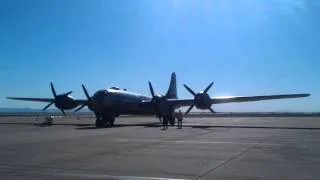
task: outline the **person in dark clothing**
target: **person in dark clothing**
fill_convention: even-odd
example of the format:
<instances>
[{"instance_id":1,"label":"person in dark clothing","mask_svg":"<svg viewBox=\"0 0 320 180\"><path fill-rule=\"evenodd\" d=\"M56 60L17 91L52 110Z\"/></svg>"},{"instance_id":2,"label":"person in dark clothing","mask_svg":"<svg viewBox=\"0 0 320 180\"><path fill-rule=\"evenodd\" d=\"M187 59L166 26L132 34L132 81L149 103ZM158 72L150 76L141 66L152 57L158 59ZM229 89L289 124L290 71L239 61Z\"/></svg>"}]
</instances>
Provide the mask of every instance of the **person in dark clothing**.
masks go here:
<instances>
[{"instance_id":1,"label":"person in dark clothing","mask_svg":"<svg viewBox=\"0 0 320 180\"><path fill-rule=\"evenodd\" d=\"M182 127L182 125L183 115L180 109L178 113L177 113L178 127L180 130Z\"/></svg>"},{"instance_id":2,"label":"person in dark clothing","mask_svg":"<svg viewBox=\"0 0 320 180\"><path fill-rule=\"evenodd\" d=\"M166 118L162 118L163 130L169 129L168 128L168 119Z\"/></svg>"}]
</instances>

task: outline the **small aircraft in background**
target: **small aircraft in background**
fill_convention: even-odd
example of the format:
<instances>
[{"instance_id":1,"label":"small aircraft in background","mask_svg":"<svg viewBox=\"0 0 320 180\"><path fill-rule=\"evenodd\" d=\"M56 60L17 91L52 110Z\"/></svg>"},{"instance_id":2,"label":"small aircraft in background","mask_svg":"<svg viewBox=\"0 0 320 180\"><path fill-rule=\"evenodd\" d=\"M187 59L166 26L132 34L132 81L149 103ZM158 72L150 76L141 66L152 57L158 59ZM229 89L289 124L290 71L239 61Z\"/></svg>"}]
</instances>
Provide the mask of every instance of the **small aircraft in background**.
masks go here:
<instances>
[{"instance_id":1,"label":"small aircraft in background","mask_svg":"<svg viewBox=\"0 0 320 180\"><path fill-rule=\"evenodd\" d=\"M161 117L172 125L175 124L174 110L184 106L190 106L184 114L188 114L193 107L204 110L209 109L212 113L216 113L212 108L212 104L217 104L255 101L306 97L310 96L310 94L289 94L275 95L253 96L221 97L210 97L208 93L213 84L213 82L208 85L203 91L196 93L184 83L184 87L195 97L191 99L178 99L176 83L176 74L172 73L169 87L167 93L164 95L156 95L150 80L149 82L149 86L151 97L128 91L126 89L122 89L118 87L113 87L96 91L93 96L90 96L85 86L82 84L82 88L87 99L78 100L69 95L73 92L72 91L62 94L57 94L52 83L50 84L53 98L36 98L14 97L7 97L7 99L29 101L46 102L50 103L42 109L45 110L53 104L65 115L64 110L69 110L78 107L75 111L78 111L86 106L87 106L89 110L93 111L96 117L95 123L96 127L114 126L115 118L121 115L154 115Z\"/></svg>"}]
</instances>

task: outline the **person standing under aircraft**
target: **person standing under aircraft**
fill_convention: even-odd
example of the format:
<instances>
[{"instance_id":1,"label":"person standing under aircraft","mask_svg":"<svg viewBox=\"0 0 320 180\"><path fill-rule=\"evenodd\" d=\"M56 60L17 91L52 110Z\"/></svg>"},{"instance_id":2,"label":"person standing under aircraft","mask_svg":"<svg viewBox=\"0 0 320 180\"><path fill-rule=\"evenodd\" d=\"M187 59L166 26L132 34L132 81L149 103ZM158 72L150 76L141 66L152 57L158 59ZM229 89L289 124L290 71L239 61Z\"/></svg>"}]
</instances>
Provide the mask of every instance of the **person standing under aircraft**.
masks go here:
<instances>
[{"instance_id":1,"label":"person standing under aircraft","mask_svg":"<svg viewBox=\"0 0 320 180\"><path fill-rule=\"evenodd\" d=\"M163 130L169 129L168 128L168 119L166 118L162 118Z\"/></svg>"},{"instance_id":2,"label":"person standing under aircraft","mask_svg":"<svg viewBox=\"0 0 320 180\"><path fill-rule=\"evenodd\" d=\"M182 125L183 115L180 109L178 113L177 113L178 127L180 130L182 127Z\"/></svg>"}]
</instances>

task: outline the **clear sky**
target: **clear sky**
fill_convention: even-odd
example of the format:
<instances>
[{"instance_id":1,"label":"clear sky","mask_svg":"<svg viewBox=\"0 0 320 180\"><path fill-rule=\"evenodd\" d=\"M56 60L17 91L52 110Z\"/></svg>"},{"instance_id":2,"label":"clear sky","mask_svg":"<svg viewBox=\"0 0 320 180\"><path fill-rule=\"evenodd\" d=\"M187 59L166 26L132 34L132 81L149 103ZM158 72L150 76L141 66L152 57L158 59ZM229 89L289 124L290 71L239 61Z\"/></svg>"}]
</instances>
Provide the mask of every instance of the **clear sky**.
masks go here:
<instances>
[{"instance_id":1,"label":"clear sky","mask_svg":"<svg viewBox=\"0 0 320 180\"><path fill-rule=\"evenodd\" d=\"M312 93L312 96L304 99L282 100L221 105L213 107L216 111L320 111L320 58L320 2L304 0L211 0L153 0L44 0L1 0L0 5L0 88L0 107L24 107L41 108L46 104L40 103L6 100L6 96L39 97L52 97L48 82L53 81L57 92L62 93L73 89L75 98L85 98L80 85L84 83L92 95L98 89L113 86L119 86L135 92L149 94L147 82L151 80L157 93L165 93L168 86L171 72L177 73L179 99L193 97L181 86L184 82L196 91L200 91L212 81L216 83L210 91L210 96L264 95L290 93Z\"/></svg>"}]
</instances>

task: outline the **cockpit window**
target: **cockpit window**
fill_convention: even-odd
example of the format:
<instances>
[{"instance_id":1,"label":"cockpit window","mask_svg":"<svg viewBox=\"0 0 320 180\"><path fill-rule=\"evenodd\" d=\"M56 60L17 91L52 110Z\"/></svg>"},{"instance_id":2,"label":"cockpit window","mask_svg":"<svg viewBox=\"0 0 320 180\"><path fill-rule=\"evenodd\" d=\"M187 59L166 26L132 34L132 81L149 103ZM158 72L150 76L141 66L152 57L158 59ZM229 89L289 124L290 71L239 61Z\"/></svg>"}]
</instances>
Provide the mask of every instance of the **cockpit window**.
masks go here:
<instances>
[{"instance_id":1,"label":"cockpit window","mask_svg":"<svg viewBox=\"0 0 320 180\"><path fill-rule=\"evenodd\" d=\"M111 87L110 89L116 90L120 90L120 88L118 87Z\"/></svg>"}]
</instances>

